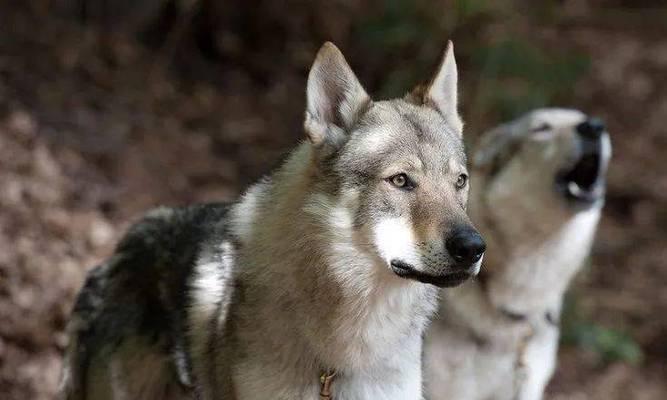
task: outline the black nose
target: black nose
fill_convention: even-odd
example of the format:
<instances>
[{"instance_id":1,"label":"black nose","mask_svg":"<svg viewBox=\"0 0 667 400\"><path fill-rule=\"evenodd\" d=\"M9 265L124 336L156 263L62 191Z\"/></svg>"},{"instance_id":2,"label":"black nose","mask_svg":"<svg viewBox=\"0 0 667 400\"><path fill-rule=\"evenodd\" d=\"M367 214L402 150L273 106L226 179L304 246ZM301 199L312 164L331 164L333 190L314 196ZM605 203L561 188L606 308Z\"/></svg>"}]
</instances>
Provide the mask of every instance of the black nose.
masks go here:
<instances>
[{"instance_id":1,"label":"black nose","mask_svg":"<svg viewBox=\"0 0 667 400\"><path fill-rule=\"evenodd\" d=\"M446 240L445 244L448 251L455 260L459 267L467 268L471 266L475 263L480 260L486 248L486 244L481 236L476 230L468 228L455 230Z\"/></svg>"},{"instance_id":2,"label":"black nose","mask_svg":"<svg viewBox=\"0 0 667 400\"><path fill-rule=\"evenodd\" d=\"M585 138L595 140L599 139L602 134L606 129L604 124L601 119L595 118L591 118L577 125L576 130L580 134Z\"/></svg>"}]
</instances>

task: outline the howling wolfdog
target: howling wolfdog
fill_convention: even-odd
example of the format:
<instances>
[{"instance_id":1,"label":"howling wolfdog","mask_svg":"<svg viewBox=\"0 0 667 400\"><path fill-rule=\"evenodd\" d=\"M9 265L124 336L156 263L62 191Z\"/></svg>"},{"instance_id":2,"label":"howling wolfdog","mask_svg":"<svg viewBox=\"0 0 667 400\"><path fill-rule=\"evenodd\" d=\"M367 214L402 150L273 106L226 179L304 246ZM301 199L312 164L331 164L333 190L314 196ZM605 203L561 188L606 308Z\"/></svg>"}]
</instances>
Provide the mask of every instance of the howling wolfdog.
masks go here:
<instances>
[{"instance_id":1,"label":"howling wolfdog","mask_svg":"<svg viewBox=\"0 0 667 400\"><path fill-rule=\"evenodd\" d=\"M126 234L110 259L91 272L77 300L69 328L71 337L63 377L63 394L65 399L330 399L422 399L422 334L437 305L438 287L456 286L478 273L486 245L467 217L468 178L462 139L462 123L457 112L457 71L451 42L432 80L400 99L372 102L338 49L328 42L321 48L309 74L304 128L307 138L272 175L251 187L237 204L211 204L178 209L163 208L152 211Z\"/></svg>"},{"instance_id":2,"label":"howling wolfdog","mask_svg":"<svg viewBox=\"0 0 667 400\"><path fill-rule=\"evenodd\" d=\"M611 152L609 137L602 123L577 111L560 109L539 109L511 123L501 126L484 135L474 154L472 174L474 185L471 190L471 216L488 241L490 250L485 258L485 268L478 281L442 293L441 317L432 324L425 343L425 376L430 398L434 400L454 399L467 400L510 399L539 400L554 370L559 332L558 322L564 293L572 277L588 256L604 200L606 170Z\"/></svg>"}]
</instances>

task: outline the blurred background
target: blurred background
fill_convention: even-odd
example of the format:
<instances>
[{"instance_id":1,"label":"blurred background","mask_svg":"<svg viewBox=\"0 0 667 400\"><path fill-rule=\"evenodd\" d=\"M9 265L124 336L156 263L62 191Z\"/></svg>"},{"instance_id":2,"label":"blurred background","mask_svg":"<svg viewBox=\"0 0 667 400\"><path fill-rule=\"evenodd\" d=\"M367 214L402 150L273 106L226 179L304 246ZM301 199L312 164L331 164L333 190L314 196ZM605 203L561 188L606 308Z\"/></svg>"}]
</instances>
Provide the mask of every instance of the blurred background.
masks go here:
<instances>
[{"instance_id":1,"label":"blurred background","mask_svg":"<svg viewBox=\"0 0 667 400\"><path fill-rule=\"evenodd\" d=\"M0 0L0 399L54 399L66 337L63 331L73 300L87 270L111 252L114 243L129 223L149 207L235 198L243 187L274 167L301 137L307 70L322 41L332 40L340 47L370 93L379 98L401 95L433 71L447 39L454 39L462 84L462 106L469 145L482 131L534 107L548 105L578 108L606 120L614 144L607 203L592 258L568 297L559 369L548 390L548 399L667 399L667 169L663 158L667 148L667 3L660 0L573 0L551 1L489 0L283 0Z\"/></svg>"}]
</instances>

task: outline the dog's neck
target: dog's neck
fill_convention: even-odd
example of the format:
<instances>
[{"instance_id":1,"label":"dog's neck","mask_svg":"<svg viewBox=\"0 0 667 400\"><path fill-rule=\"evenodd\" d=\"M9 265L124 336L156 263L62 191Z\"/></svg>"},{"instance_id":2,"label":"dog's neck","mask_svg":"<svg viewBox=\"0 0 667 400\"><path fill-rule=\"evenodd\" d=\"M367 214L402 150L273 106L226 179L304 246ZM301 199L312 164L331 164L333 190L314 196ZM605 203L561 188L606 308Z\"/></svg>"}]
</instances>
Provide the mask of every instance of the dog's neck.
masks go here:
<instances>
[{"instance_id":1,"label":"dog's neck","mask_svg":"<svg viewBox=\"0 0 667 400\"><path fill-rule=\"evenodd\" d=\"M485 260L479 280L470 282L443 294L441 312L450 323L462 325L482 336L495 335L499 336L520 337L516 332L520 332L528 325L553 325L558 321L564 294L573 276L583 264L589 252L600 215L600 208L594 208L574 215L558 229L545 241L526 251L501 251ZM494 240L494 230L480 223L491 249L504 243Z\"/></svg>"},{"instance_id":2,"label":"dog's neck","mask_svg":"<svg viewBox=\"0 0 667 400\"><path fill-rule=\"evenodd\" d=\"M601 212L601 207L596 207L583 211L577 212L555 229L548 237L536 243L514 248L506 254L507 258L496 268L490 267L487 281L487 291L493 303L515 314L544 313L548 308L559 307L564 293L573 277L584 263L590 251Z\"/></svg>"},{"instance_id":3,"label":"dog's neck","mask_svg":"<svg viewBox=\"0 0 667 400\"><path fill-rule=\"evenodd\" d=\"M339 376L398 363L402 356L412 358L411 362L419 362L421 347L421 335L431 314L435 311L436 287L397 278L366 245L355 238L344 199L324 194L318 189L317 175L313 168L313 154L309 144L302 144L271 180L253 187L234 211L234 230L242 242L239 277L252 299L246 306L256 308L252 329L271 330L269 342L261 345L298 354L300 366L315 373L319 370L336 370Z\"/></svg>"}]
</instances>

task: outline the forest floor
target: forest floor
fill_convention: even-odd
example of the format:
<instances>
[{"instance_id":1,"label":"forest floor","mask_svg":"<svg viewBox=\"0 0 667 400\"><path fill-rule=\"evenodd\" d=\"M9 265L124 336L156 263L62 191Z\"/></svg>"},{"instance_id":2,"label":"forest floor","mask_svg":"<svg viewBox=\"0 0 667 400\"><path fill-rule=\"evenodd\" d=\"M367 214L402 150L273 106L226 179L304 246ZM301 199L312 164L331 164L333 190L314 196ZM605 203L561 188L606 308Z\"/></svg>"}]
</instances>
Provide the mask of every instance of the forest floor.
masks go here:
<instances>
[{"instance_id":1,"label":"forest floor","mask_svg":"<svg viewBox=\"0 0 667 400\"><path fill-rule=\"evenodd\" d=\"M271 169L300 138L305 71L279 71L272 81L259 83L240 66L228 67L219 82L184 80L162 69L155 53L119 38L102 48L97 33L28 13L0 10L0 399L54 399L66 337L64 329L73 300L87 270L106 257L125 228L145 210L159 204L178 205L192 202L233 199L245 185ZM573 105L606 119L614 142L614 156L610 172L608 201L590 266L578 278L575 289L577 312L589 323L626 333L643 349L643 358L637 363L604 357L597 350L574 344L562 346L558 371L549 388L549 399L664 399L667 393L667 229L667 185L665 116L667 112L667 36L635 30L620 32L604 26L575 25L553 36L558 45L571 46L591 55L591 72L575 87Z\"/></svg>"}]
</instances>

